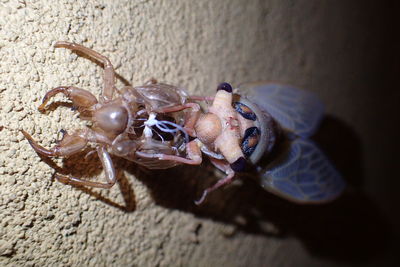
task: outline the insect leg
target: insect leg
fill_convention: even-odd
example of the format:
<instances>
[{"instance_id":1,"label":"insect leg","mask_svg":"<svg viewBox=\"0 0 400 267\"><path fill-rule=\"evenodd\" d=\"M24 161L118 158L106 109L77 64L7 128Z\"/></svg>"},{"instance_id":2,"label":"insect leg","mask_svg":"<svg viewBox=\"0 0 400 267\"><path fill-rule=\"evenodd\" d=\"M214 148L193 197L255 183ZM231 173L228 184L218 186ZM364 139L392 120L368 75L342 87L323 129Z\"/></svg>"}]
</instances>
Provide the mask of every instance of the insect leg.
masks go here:
<instances>
[{"instance_id":1,"label":"insect leg","mask_svg":"<svg viewBox=\"0 0 400 267\"><path fill-rule=\"evenodd\" d=\"M97 152L100 160L102 163L103 168L105 172L105 176L107 181L106 183L96 182L84 180L76 177L60 175L61 174L55 174L55 178L60 182L66 184L92 187L109 189L115 184L116 180L116 174L111 157L103 145L97 148Z\"/></svg>"},{"instance_id":2,"label":"insect leg","mask_svg":"<svg viewBox=\"0 0 400 267\"><path fill-rule=\"evenodd\" d=\"M195 141L191 141L186 145L187 157L188 158L173 155L161 154L151 154L138 151L135 152L136 155L145 158L156 158L160 160L166 160L173 161L184 164L193 165L200 165L202 161L202 158L200 149Z\"/></svg>"},{"instance_id":3,"label":"insect leg","mask_svg":"<svg viewBox=\"0 0 400 267\"><path fill-rule=\"evenodd\" d=\"M103 91L100 98L100 102L107 102L112 100L113 94L115 90L115 72L113 66L108 58L93 50L77 44L63 41L58 41L60 42L56 42L55 47L58 48L62 47L65 48L77 51L89 56L102 63L104 68L104 86Z\"/></svg>"},{"instance_id":4,"label":"insect leg","mask_svg":"<svg viewBox=\"0 0 400 267\"><path fill-rule=\"evenodd\" d=\"M224 161L212 158L210 158L212 164L222 171L223 171L228 175L224 178L219 180L217 183L210 187L205 190L204 191L200 199L195 201L194 201L196 205L199 205L204 201L208 194L217 189L225 185L229 184L233 181L235 173L231 168L229 164Z\"/></svg>"},{"instance_id":5,"label":"insect leg","mask_svg":"<svg viewBox=\"0 0 400 267\"><path fill-rule=\"evenodd\" d=\"M43 99L42 104L38 107L39 111L43 112L47 103L50 99L50 98L55 96L56 94L61 93L68 97L68 98L72 100L74 107L81 108L79 107L87 108L92 106L97 103L97 98L88 91L71 86L61 86L59 87L53 88L53 89L47 92Z\"/></svg>"}]
</instances>

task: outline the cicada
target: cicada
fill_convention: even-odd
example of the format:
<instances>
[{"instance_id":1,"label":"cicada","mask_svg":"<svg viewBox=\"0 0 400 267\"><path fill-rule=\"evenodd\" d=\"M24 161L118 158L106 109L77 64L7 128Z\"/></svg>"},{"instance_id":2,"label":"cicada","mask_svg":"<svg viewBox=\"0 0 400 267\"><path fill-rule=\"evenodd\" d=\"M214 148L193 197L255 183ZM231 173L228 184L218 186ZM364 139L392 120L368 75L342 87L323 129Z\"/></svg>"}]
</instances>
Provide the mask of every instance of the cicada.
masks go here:
<instances>
[{"instance_id":1,"label":"cicada","mask_svg":"<svg viewBox=\"0 0 400 267\"><path fill-rule=\"evenodd\" d=\"M242 148L250 153L246 154L250 162L256 166L260 179L261 184L266 190L295 202L302 203L319 203L333 200L341 194L345 187L345 183L341 175L317 145L309 138L316 132L324 114L324 106L317 96L310 92L286 85L271 83L254 83L241 85L237 91L239 98L235 103L236 109L243 116L255 121L259 130L258 143L250 150L246 150L247 141L245 136L242 142ZM273 152L275 146L276 150L275 157L260 165L263 157ZM243 104L249 111L240 109Z\"/></svg>"},{"instance_id":2,"label":"cicada","mask_svg":"<svg viewBox=\"0 0 400 267\"><path fill-rule=\"evenodd\" d=\"M317 129L323 116L324 107L321 101L312 93L289 86L274 83L244 84L234 91L229 83L222 83L217 88L217 92L214 98L204 98L199 100L213 99L212 104L203 112L199 116L194 125L195 139L187 145L195 144L203 153L207 155L216 167L226 173L225 177L209 188L204 191L202 196L196 203L201 204L210 192L233 181L236 173L249 171L251 166L255 170L262 186L268 191L295 202L302 203L318 203L330 201L338 196L345 189L345 183L339 173L315 143L309 139Z\"/></svg>"}]
</instances>

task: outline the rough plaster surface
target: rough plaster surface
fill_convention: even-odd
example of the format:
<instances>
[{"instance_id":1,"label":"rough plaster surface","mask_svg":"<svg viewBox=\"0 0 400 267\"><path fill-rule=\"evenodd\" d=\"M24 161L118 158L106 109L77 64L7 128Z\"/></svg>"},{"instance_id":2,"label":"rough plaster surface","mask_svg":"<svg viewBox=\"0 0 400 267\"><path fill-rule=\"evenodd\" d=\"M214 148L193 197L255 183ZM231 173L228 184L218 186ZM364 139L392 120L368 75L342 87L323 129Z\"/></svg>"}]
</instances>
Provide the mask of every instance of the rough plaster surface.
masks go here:
<instances>
[{"instance_id":1,"label":"rough plaster surface","mask_svg":"<svg viewBox=\"0 0 400 267\"><path fill-rule=\"evenodd\" d=\"M392 107L370 109L381 105L378 99L395 102L397 95L379 82L385 81L386 66L380 66L382 38L380 17L385 15L370 2L332 1L265 1L261 0L187 1L69 1L13 1L1 0L0 6L0 265L117 266L305 266L371 264L387 260L385 250L390 244L390 225L398 221L388 219L395 210L391 201L395 191L389 189L383 169L394 165L391 153L395 151L371 122L376 120L382 112L391 113ZM218 175L207 163L200 167L178 167L164 172L149 172L123 161L117 161L120 182L110 190L94 190L66 186L52 180L55 164L64 168L58 170L96 179L102 176L95 158L83 163L82 154L66 160L43 161L30 147L19 131L24 128L46 147L55 143L59 129L73 130L84 125L62 97L57 97L51 111L44 115L36 110L46 91L60 85L72 85L87 89L97 95L102 85L102 67L65 49L53 49L56 40L67 40L88 46L110 58L120 76L119 87L125 81L137 86L151 77L188 88L191 93L212 94L218 82L227 81L236 84L246 81L265 80L279 80L316 91L327 104L328 123L322 125L326 132L317 138L350 182L350 193L333 204L322 207L301 207L282 201L247 182L217 192L200 208L191 203ZM384 120L377 124L383 130L390 128ZM384 99L376 87L387 88Z\"/></svg>"}]
</instances>

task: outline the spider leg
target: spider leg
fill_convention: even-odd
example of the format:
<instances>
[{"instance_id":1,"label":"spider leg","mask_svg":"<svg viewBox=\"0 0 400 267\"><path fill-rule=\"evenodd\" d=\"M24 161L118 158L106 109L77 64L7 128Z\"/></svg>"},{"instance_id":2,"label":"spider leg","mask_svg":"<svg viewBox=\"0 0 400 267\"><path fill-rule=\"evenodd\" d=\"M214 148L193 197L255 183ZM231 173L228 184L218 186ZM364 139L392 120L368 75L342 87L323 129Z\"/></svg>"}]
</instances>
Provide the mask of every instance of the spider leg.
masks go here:
<instances>
[{"instance_id":1,"label":"spider leg","mask_svg":"<svg viewBox=\"0 0 400 267\"><path fill-rule=\"evenodd\" d=\"M113 66L111 62L108 58L93 50L78 44L62 41L58 41L60 42L56 42L55 47L58 48L63 47L71 50L78 51L93 58L98 61L102 63L104 67L104 84L103 91L100 98L100 102L102 103L106 102L111 101L115 90L115 72Z\"/></svg>"},{"instance_id":2,"label":"spider leg","mask_svg":"<svg viewBox=\"0 0 400 267\"><path fill-rule=\"evenodd\" d=\"M81 108L88 108L92 106L97 103L97 100L95 96L89 92L89 91L78 88L71 86L61 86L59 87L53 88L53 89L47 92L43 99L42 104L38 107L39 111L44 112L47 102L58 93L61 93L68 97L73 103L74 107Z\"/></svg>"},{"instance_id":3,"label":"spider leg","mask_svg":"<svg viewBox=\"0 0 400 267\"><path fill-rule=\"evenodd\" d=\"M36 152L40 154L48 157L59 156L69 156L77 153L85 149L86 145L87 145L88 141L85 137L77 133L71 135L65 132L64 132L62 140L59 141L57 145L52 148L48 149L43 147L36 142L26 131L22 130L21 131L32 147Z\"/></svg>"},{"instance_id":4,"label":"spider leg","mask_svg":"<svg viewBox=\"0 0 400 267\"><path fill-rule=\"evenodd\" d=\"M61 174L55 174L55 178L60 182L65 184L83 186L87 186L92 187L109 189L115 184L116 180L116 172L111 158L104 146L101 146L96 149L99 158L102 164L102 166L105 172L106 183L96 182L81 179L76 177L60 175Z\"/></svg>"}]
</instances>

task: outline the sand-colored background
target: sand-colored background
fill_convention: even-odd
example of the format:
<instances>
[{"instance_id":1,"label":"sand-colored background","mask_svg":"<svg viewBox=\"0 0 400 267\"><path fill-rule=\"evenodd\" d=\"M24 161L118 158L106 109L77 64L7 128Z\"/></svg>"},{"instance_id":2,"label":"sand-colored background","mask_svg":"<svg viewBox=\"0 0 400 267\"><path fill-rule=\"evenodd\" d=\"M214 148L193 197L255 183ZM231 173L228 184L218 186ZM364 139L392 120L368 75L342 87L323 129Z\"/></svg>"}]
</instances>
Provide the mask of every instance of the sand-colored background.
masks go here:
<instances>
[{"instance_id":1,"label":"sand-colored background","mask_svg":"<svg viewBox=\"0 0 400 267\"><path fill-rule=\"evenodd\" d=\"M384 7L370 1L288 1L240 0L208 1L60 1L5 1L0 1L0 265L71 266L281 266L374 265L395 260L390 253L398 222L396 198L399 184L395 170L398 135L393 129L397 122L395 114L398 103L398 85L390 83L398 66L398 58L394 51L399 47L391 38L392 6ZM109 191L78 188L64 185L52 180L54 170L51 162L41 160L18 130L25 129L46 147L55 143L59 129L73 130L84 125L62 97L55 98L65 104L53 104L50 113L42 114L36 110L46 91L60 85L72 85L87 89L97 95L102 85L102 71L100 66L65 49L54 49L53 44L59 40L73 41L92 48L110 58L120 76L119 87L126 81L137 86L152 77L173 84L180 85L197 94L212 94L220 81L227 81L235 85L244 81L277 80L315 91L327 105L328 117L316 139L344 174L350 186L347 194L333 204L320 207L299 207L270 195L250 181L217 192L200 208L191 203L218 176L207 163L199 167L178 167L164 172L147 172L128 162L117 161L120 182ZM67 160L55 159L55 163L72 173L86 177L102 177L95 158L84 163L80 155Z\"/></svg>"}]
</instances>

